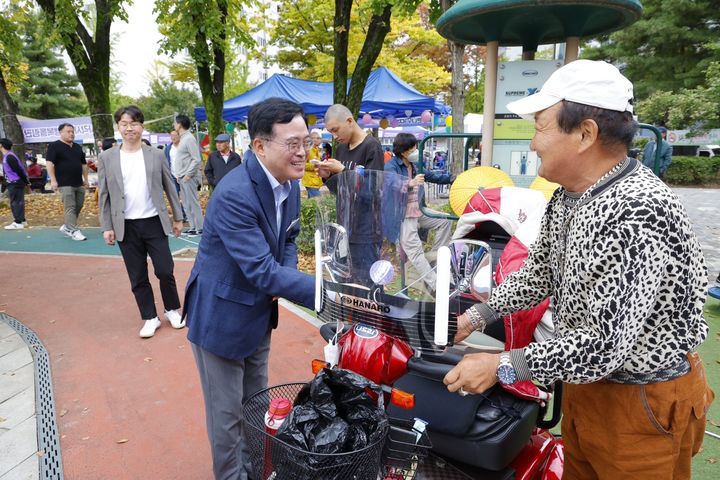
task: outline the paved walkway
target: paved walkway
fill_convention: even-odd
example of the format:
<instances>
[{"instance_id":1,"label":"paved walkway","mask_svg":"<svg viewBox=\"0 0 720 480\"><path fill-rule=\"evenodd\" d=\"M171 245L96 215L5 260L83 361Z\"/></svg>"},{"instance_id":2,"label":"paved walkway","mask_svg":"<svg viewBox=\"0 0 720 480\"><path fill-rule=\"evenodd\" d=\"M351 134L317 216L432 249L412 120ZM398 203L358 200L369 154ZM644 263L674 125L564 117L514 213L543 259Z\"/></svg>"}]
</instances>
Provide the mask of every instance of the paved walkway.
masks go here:
<instances>
[{"instance_id":1,"label":"paved walkway","mask_svg":"<svg viewBox=\"0 0 720 480\"><path fill-rule=\"evenodd\" d=\"M100 228L83 228L82 232L88 237L86 241L75 241L60 233L57 228L47 227L32 227L16 231L0 231L0 251L12 252L57 253L88 255L121 255L118 245L110 246L105 244ZM177 238L170 236L170 247L172 252L176 253L188 248L197 248L201 237L182 236Z\"/></svg>"},{"instance_id":2,"label":"paved walkway","mask_svg":"<svg viewBox=\"0 0 720 480\"><path fill-rule=\"evenodd\" d=\"M690 217L703 250L708 267L710 279L714 281L720 271L720 189L681 188L674 189L682 201Z\"/></svg>"},{"instance_id":3,"label":"paved walkway","mask_svg":"<svg viewBox=\"0 0 720 480\"><path fill-rule=\"evenodd\" d=\"M0 317L0 480L33 480L39 478L39 462L37 436L37 419L35 411L35 379L33 358L27 345L21 336Z\"/></svg>"},{"instance_id":4,"label":"paved walkway","mask_svg":"<svg viewBox=\"0 0 720 480\"><path fill-rule=\"evenodd\" d=\"M173 330L165 320L153 339L142 340L136 335L141 325L121 258L0 253L0 265L13 276L3 275L0 285L0 308L35 331L49 352L54 390L55 409L65 478L86 480L117 479L178 479L199 480L211 478L211 466L199 380L185 330ZM0 332L0 372L7 364L9 373L0 375L0 418L0 462L0 480L37 478L39 456L34 417L33 364L26 347L16 334L4 328ZM274 334L270 365L270 384L308 380L311 376L310 361L322 352L322 341L315 327L289 310L281 308L280 329ZM193 262L178 260L175 269L179 289L183 290Z\"/></svg>"}]
</instances>

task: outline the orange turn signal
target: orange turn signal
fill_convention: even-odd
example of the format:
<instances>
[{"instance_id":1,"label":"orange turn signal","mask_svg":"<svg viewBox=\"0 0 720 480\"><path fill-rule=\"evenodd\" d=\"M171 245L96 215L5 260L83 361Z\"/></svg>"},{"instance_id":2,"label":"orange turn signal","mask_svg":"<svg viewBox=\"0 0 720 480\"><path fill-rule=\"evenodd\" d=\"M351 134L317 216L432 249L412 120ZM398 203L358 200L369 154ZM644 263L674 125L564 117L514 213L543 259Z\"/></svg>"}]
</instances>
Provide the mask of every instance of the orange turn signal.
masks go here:
<instances>
[{"instance_id":1,"label":"orange turn signal","mask_svg":"<svg viewBox=\"0 0 720 480\"><path fill-rule=\"evenodd\" d=\"M393 388L391 392L390 400L392 404L404 409L413 409L415 405L415 395L404 391Z\"/></svg>"},{"instance_id":2,"label":"orange turn signal","mask_svg":"<svg viewBox=\"0 0 720 480\"><path fill-rule=\"evenodd\" d=\"M315 359L313 360L312 361L312 370L313 374L317 374L319 372L324 368L330 368L330 364L324 361L324 360Z\"/></svg>"}]
</instances>

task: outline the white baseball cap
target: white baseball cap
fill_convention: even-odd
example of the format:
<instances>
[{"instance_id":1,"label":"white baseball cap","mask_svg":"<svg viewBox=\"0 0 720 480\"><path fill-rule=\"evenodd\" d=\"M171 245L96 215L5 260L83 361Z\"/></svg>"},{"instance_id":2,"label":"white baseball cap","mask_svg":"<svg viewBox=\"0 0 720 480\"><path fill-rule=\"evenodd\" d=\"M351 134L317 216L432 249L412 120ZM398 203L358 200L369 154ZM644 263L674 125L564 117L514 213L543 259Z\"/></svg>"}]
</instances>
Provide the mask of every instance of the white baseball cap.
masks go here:
<instances>
[{"instance_id":1,"label":"white baseball cap","mask_svg":"<svg viewBox=\"0 0 720 480\"><path fill-rule=\"evenodd\" d=\"M534 120L534 114L550 107L563 100L610 110L622 112L633 112L633 85L616 67L604 61L576 60L556 70L537 93L507 104L507 108L513 113L530 120Z\"/></svg>"}]
</instances>

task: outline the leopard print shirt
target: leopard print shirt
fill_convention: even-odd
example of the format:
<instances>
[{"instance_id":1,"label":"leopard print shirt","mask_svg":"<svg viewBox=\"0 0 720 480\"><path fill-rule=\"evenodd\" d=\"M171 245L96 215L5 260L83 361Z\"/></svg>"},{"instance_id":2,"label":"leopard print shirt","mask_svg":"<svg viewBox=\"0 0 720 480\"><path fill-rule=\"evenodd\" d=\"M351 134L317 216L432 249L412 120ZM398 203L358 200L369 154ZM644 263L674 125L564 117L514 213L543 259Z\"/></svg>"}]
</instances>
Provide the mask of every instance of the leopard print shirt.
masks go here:
<instances>
[{"instance_id":1,"label":"leopard print shirt","mask_svg":"<svg viewBox=\"0 0 720 480\"><path fill-rule=\"evenodd\" d=\"M561 188L555 192L547 207L538 237L523 268L509 276L493 293L488 305L503 316L532 307L550 296L554 316L555 338L512 351L511 357L520 379L533 379L545 384L560 380L570 383L588 383L619 374L646 375L677 365L707 337L708 329L703 313L707 283L707 270L701 250L685 210L674 193L648 169L629 157L620 165L615 174L595 186L580 199Z\"/></svg>"}]
</instances>

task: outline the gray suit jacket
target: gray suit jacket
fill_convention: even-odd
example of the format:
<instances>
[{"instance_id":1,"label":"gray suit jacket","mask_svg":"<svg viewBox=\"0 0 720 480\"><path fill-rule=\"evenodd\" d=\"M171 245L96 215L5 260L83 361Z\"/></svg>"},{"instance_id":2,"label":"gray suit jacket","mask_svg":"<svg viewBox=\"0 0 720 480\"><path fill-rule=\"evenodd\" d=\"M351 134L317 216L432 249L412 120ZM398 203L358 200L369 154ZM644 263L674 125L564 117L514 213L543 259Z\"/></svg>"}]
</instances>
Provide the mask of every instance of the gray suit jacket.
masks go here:
<instances>
[{"instance_id":1,"label":"gray suit jacket","mask_svg":"<svg viewBox=\"0 0 720 480\"><path fill-rule=\"evenodd\" d=\"M122 241L124 237L125 218L124 213L125 205L123 176L120 161L120 147L116 146L101 153L99 158L98 167L99 213L101 226L103 231L114 230L117 241ZM163 194L163 189L170 203L175 221L182 221L182 214L178 194L163 152L155 148L149 147L143 144L142 148L145 164L148 186L153 204L158 212L165 233L171 235L172 228Z\"/></svg>"}]
</instances>

